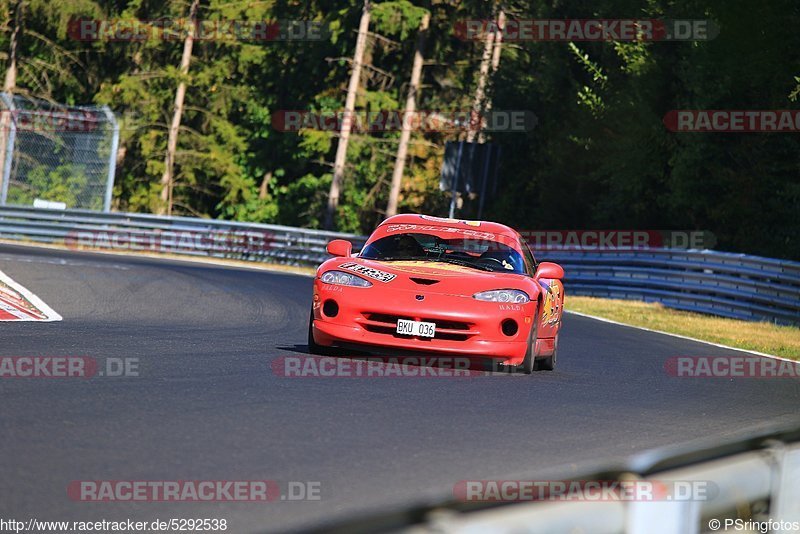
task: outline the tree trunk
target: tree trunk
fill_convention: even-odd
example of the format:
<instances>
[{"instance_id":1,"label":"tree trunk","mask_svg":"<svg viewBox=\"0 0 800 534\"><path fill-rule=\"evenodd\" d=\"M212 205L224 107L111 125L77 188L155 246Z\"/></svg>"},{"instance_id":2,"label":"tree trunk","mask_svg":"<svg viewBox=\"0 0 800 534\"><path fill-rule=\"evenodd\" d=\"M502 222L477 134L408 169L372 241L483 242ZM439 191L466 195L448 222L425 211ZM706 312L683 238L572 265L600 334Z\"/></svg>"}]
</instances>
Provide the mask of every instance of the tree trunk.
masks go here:
<instances>
[{"instance_id":1,"label":"tree trunk","mask_svg":"<svg viewBox=\"0 0 800 534\"><path fill-rule=\"evenodd\" d=\"M272 171L269 171L264 174L259 189L259 194L258 196L259 200L265 200L268 195L268 187L273 175Z\"/></svg>"},{"instance_id":2,"label":"tree trunk","mask_svg":"<svg viewBox=\"0 0 800 534\"><path fill-rule=\"evenodd\" d=\"M165 160L165 168L161 180L161 205L159 209L159 214L171 215L173 204L174 164L186 90L187 86L185 78L188 74L191 61L194 35L192 30L187 35L184 45L180 68L182 78L176 91L172 121L169 129L167 150ZM196 28L199 0L193 0L190 9L191 29Z\"/></svg>"},{"instance_id":3,"label":"tree trunk","mask_svg":"<svg viewBox=\"0 0 800 534\"><path fill-rule=\"evenodd\" d=\"M430 14L426 12L421 22L416 44L416 50L413 62L411 77L404 113L403 125L393 172L390 192L386 212L387 217L394 216L397 212L398 199L401 187L411 130L407 127L408 119L416 110L416 98L418 94L424 60L423 49L430 19Z\"/></svg>"},{"instance_id":4,"label":"tree trunk","mask_svg":"<svg viewBox=\"0 0 800 534\"><path fill-rule=\"evenodd\" d=\"M357 93L360 80L363 58L365 52L370 18L370 7L369 0L365 0L360 21L351 75L349 83L344 112L344 118L335 156L333 179L330 188L324 225L325 229L333 229L333 221L338 204L341 184L343 178L346 159L346 153L350 135Z\"/></svg>"},{"instance_id":5,"label":"tree trunk","mask_svg":"<svg viewBox=\"0 0 800 534\"><path fill-rule=\"evenodd\" d=\"M9 48L9 64L4 78L3 91L12 96L16 88L17 70L17 52L22 25L23 9L24 4L22 0L16 2L14 18L14 27L11 36ZM13 108L2 112L0 119L0 191L3 187L3 182L5 175L5 168L12 118Z\"/></svg>"},{"instance_id":6,"label":"tree trunk","mask_svg":"<svg viewBox=\"0 0 800 534\"><path fill-rule=\"evenodd\" d=\"M14 28L11 37L9 51L9 65L5 75L3 91L9 93L13 92L16 88L17 70L17 51L21 29L24 3L20 0L16 5L15 10L15 17Z\"/></svg>"},{"instance_id":7,"label":"tree trunk","mask_svg":"<svg viewBox=\"0 0 800 534\"><path fill-rule=\"evenodd\" d=\"M473 142L482 127L483 120L482 113L485 97L486 87L488 80L493 52L493 48L496 32L491 32L485 36L484 47L480 65L478 83L475 92L467 134L467 142Z\"/></svg>"},{"instance_id":8,"label":"tree trunk","mask_svg":"<svg viewBox=\"0 0 800 534\"><path fill-rule=\"evenodd\" d=\"M491 64L491 75L494 75L499 67L502 48L502 30L505 25L505 14L503 10L500 11L497 18L497 29L495 35ZM492 102L490 98L484 102L484 115L488 115L492 108ZM482 129L481 130L478 137L479 143L483 143L485 140L485 135Z\"/></svg>"}]
</instances>

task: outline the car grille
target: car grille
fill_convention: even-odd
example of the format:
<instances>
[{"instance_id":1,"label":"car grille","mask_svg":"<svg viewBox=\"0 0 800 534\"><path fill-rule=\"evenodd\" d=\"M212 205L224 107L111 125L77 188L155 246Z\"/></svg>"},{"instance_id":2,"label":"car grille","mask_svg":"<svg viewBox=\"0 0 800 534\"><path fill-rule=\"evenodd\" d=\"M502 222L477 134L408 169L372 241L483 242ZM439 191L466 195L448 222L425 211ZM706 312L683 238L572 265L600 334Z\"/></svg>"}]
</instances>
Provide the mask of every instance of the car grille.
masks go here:
<instances>
[{"instance_id":1,"label":"car grille","mask_svg":"<svg viewBox=\"0 0 800 534\"><path fill-rule=\"evenodd\" d=\"M413 320L427 322L431 322L436 324L436 332L434 338L416 337L418 339L429 342L435 339L457 341L465 341L478 333L471 330L472 324L465 322L422 317L416 317L379 313L367 312L362 314L368 322L362 323L362 327L368 331L374 333L389 335L399 339L408 339L408 336L396 334L396 327L398 319Z\"/></svg>"}]
</instances>

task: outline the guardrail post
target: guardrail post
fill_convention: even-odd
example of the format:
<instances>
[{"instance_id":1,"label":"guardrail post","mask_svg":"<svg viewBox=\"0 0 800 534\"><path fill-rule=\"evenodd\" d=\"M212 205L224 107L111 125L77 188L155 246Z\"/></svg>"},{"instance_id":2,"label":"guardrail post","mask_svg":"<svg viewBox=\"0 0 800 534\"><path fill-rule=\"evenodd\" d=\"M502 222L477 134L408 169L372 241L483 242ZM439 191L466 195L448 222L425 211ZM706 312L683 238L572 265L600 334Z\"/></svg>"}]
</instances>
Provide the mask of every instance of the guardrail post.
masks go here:
<instances>
[{"instance_id":1,"label":"guardrail post","mask_svg":"<svg viewBox=\"0 0 800 534\"><path fill-rule=\"evenodd\" d=\"M778 482L773 489L771 499L773 503L771 517L774 521L795 522L800 523L800 446L796 445L785 449L779 461L778 468Z\"/></svg>"},{"instance_id":2,"label":"guardrail post","mask_svg":"<svg viewBox=\"0 0 800 534\"><path fill-rule=\"evenodd\" d=\"M2 182L2 188L0 188L0 205L5 206L7 202L7 196L10 179L16 133L16 121L13 113L15 109L12 96L4 92L0 94L0 98L5 105L9 114L9 119L8 124L9 128L7 141L5 149Z\"/></svg>"},{"instance_id":3,"label":"guardrail post","mask_svg":"<svg viewBox=\"0 0 800 534\"><path fill-rule=\"evenodd\" d=\"M116 163L119 144L119 124L114 115L108 106L103 106L102 110L112 126L112 133L111 148L109 156L108 173L107 184L104 199L103 212L110 212L111 203L115 178Z\"/></svg>"},{"instance_id":4,"label":"guardrail post","mask_svg":"<svg viewBox=\"0 0 800 534\"><path fill-rule=\"evenodd\" d=\"M700 511L700 503L693 501L637 501L627 503L626 526L624 533L629 534L698 534L701 516Z\"/></svg>"}]
</instances>

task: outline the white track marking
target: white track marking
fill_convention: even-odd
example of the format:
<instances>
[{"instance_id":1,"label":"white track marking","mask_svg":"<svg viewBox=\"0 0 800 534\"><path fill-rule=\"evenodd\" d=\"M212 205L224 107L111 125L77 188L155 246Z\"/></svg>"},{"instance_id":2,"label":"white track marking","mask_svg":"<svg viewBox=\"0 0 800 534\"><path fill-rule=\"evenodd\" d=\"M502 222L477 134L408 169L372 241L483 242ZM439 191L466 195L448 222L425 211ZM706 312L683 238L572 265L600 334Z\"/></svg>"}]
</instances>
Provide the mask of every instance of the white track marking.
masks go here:
<instances>
[{"instance_id":1,"label":"white track marking","mask_svg":"<svg viewBox=\"0 0 800 534\"><path fill-rule=\"evenodd\" d=\"M19 257L4 255L0 255L0 261L27 263L46 264L63 266L80 267L89 267L103 269L107 269L130 270L130 268L125 266L113 264L106 264L99 262L88 263L62 259L45 259L37 258Z\"/></svg>"}]
</instances>

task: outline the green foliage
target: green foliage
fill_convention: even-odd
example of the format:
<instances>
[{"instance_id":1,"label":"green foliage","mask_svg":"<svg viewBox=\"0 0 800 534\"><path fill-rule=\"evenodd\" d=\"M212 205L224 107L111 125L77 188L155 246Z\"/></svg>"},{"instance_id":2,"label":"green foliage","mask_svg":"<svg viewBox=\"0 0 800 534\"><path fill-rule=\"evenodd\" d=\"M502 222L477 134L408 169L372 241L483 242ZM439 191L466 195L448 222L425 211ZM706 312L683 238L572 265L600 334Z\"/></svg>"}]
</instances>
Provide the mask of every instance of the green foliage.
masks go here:
<instances>
[{"instance_id":1,"label":"green foliage","mask_svg":"<svg viewBox=\"0 0 800 534\"><path fill-rule=\"evenodd\" d=\"M504 146L498 196L485 206L484 216L522 228L625 228L709 230L717 236L721 249L800 259L800 188L797 137L793 134L670 133L661 122L667 111L679 109L795 109L800 95L798 28L800 17L795 0L778 0L762 6L745 0L511 0L502 4L509 18L602 18L713 19L722 30L717 38L704 42L517 42L504 44L501 64L487 92L496 110L532 110L539 119L534 131L522 133L490 133L487 139ZM249 2L200 0L201 19L315 20L327 29L323 41L196 41L188 76L178 73L183 42L153 39L141 42L82 42L71 39L66 29L71 18L186 18L188 0L97 2L90 0L28 0L20 49L19 92L67 103L95 102L109 105L122 120L121 157L116 176L115 203L119 209L148 212L158 207L167 138L177 84L184 78L188 87L176 158L175 213L317 227L323 217L339 133L328 131L279 132L272 127L272 115L283 110L342 111L363 0ZM483 43L455 39L453 29L459 20L491 17L494 3L471 0L440 2L395 0L373 3L371 31L356 110L403 110L418 26L427 9L431 14L418 109L451 111L471 108ZM338 230L368 232L383 218L399 132L353 132L336 221ZM448 198L437 189L444 143L458 138L453 132L413 132L400 200L401 211L447 214ZM48 184L48 199L71 199L81 190L82 169L64 167L51 173L34 173L33 179ZM0 0L0 52L8 51L15 2ZM475 217L477 202L468 201L459 216Z\"/></svg>"},{"instance_id":2,"label":"green foliage","mask_svg":"<svg viewBox=\"0 0 800 534\"><path fill-rule=\"evenodd\" d=\"M789 95L789 99L793 102L797 101L798 97L800 97L800 77L796 76L795 75L794 80L797 84L794 89L793 89Z\"/></svg>"},{"instance_id":3,"label":"green foliage","mask_svg":"<svg viewBox=\"0 0 800 534\"><path fill-rule=\"evenodd\" d=\"M279 191L280 201L280 207L277 222L290 226L319 227L321 223L322 215L326 199L326 194L331 182L331 174L325 174L319 177L311 174L307 174L287 185L281 187Z\"/></svg>"},{"instance_id":4,"label":"green foliage","mask_svg":"<svg viewBox=\"0 0 800 534\"><path fill-rule=\"evenodd\" d=\"M579 89L577 96L579 104L586 107L597 117L601 115L605 108L605 104L597 91L601 90L605 87L608 77L603 73L601 68L594 62L590 60L589 55L582 53L575 43L570 42L568 45L570 50L591 77L593 82L599 89L595 89L590 86L586 85Z\"/></svg>"},{"instance_id":5,"label":"green foliage","mask_svg":"<svg viewBox=\"0 0 800 534\"><path fill-rule=\"evenodd\" d=\"M670 133L661 121L668 111L682 109L796 109L795 99L799 93L792 75L800 50L790 28L800 21L795 1L780 0L763 9L743 0L702 0L674 2L651 0L647 2L604 1L551 7L542 2L519 2L518 9L542 18L618 18L634 12L641 18L689 19L710 18L722 28L718 38L703 42L555 43L519 43L515 54L505 54L495 82L494 104L497 109L532 109L540 120L535 130L525 135L504 134L492 136L504 145L502 194L490 206L490 216L524 228L624 228L708 230L716 235L720 249L800 259L800 216L797 137L786 133ZM764 31L753 31L755 19Z\"/></svg>"},{"instance_id":6,"label":"green foliage","mask_svg":"<svg viewBox=\"0 0 800 534\"><path fill-rule=\"evenodd\" d=\"M371 16L378 31L390 35L396 35L402 40L408 39L409 35L416 32L424 15L427 11L426 9L416 6L408 0L385 1L373 6Z\"/></svg>"},{"instance_id":7,"label":"green foliage","mask_svg":"<svg viewBox=\"0 0 800 534\"><path fill-rule=\"evenodd\" d=\"M79 165L62 165L50 170L44 166L37 166L28 171L26 175L26 183L24 187L17 185L9 187L7 200L11 204L31 205L35 198L63 202L69 207L79 207L85 209L101 210L103 207L101 198L96 195L91 195L92 186L86 173L86 169ZM83 205L78 201L84 198L92 198L92 205Z\"/></svg>"}]
</instances>

